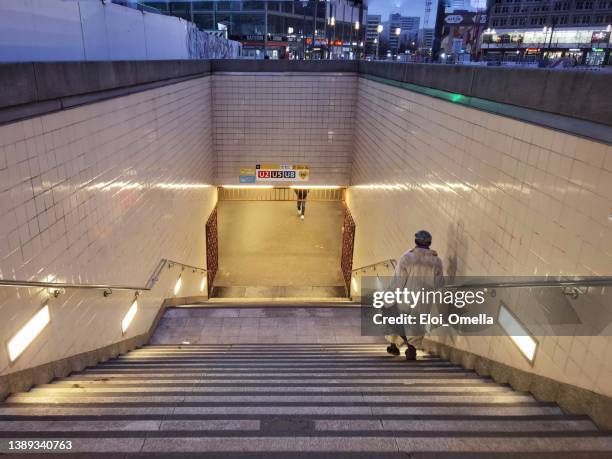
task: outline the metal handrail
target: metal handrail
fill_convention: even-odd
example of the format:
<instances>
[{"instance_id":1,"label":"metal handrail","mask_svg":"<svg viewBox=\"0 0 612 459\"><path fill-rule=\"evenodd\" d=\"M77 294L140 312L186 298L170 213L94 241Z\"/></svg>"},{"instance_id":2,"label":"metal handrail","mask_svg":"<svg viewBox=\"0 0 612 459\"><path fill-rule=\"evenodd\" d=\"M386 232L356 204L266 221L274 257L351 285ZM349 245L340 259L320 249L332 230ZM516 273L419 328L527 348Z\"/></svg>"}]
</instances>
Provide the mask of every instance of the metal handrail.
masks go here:
<instances>
[{"instance_id":1,"label":"metal handrail","mask_svg":"<svg viewBox=\"0 0 612 459\"><path fill-rule=\"evenodd\" d=\"M471 288L502 288L521 287L525 288L532 287L585 287L612 286L612 276L587 276L583 277L574 276L566 279L560 277L555 279L514 281L510 282L473 282L454 284L447 284L442 287L448 289ZM395 270L397 259L388 259L354 269L350 272L362 271L385 263L390 263ZM482 276L471 276L474 277L484 277Z\"/></svg>"},{"instance_id":2,"label":"metal handrail","mask_svg":"<svg viewBox=\"0 0 612 459\"><path fill-rule=\"evenodd\" d=\"M395 269L396 264L396 260L394 259L388 259L367 265L357 268L351 270L351 272L355 272L360 271L367 269L386 263L390 263L393 268Z\"/></svg>"},{"instance_id":3,"label":"metal handrail","mask_svg":"<svg viewBox=\"0 0 612 459\"><path fill-rule=\"evenodd\" d=\"M522 287L526 288L533 287L581 287L612 286L612 277L607 276L605 277L581 277L570 279L538 280L503 282L484 282L480 283L476 282L444 285L443 288L451 289L468 288L499 288Z\"/></svg>"},{"instance_id":4,"label":"metal handrail","mask_svg":"<svg viewBox=\"0 0 612 459\"><path fill-rule=\"evenodd\" d=\"M10 280L4 279L0 279L0 286L17 287L36 287L54 289L57 291L70 288L81 289L98 289L105 290L105 294L114 290L150 291L157 282L163 269L167 264L169 268L177 265L187 269L191 269L195 271L208 272L205 268L194 266L168 259L161 259L147 282L144 286L109 285L107 284L89 284L67 283L36 281Z\"/></svg>"}]
</instances>

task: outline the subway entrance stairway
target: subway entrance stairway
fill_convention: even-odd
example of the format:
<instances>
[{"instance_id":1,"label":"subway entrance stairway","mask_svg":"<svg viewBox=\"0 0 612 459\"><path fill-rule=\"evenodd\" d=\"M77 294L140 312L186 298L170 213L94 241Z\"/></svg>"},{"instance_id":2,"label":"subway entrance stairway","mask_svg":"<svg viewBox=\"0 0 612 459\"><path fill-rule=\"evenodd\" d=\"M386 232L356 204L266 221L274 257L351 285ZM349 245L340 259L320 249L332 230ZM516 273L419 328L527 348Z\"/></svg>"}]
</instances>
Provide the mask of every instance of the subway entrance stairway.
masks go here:
<instances>
[{"instance_id":1,"label":"subway entrance stairway","mask_svg":"<svg viewBox=\"0 0 612 459\"><path fill-rule=\"evenodd\" d=\"M359 308L343 305L322 305L311 307L295 304L288 307L216 307L168 309L148 345L98 365L11 396L0 407L0 436L4 439L48 439L72 441L73 451L106 457L162 457L247 458L364 458L511 457L598 458L611 457L612 435L598 430L588 417L566 415L553 403L536 401L531 395L519 392L436 357L421 353L416 363L387 355L381 337L360 337Z\"/></svg>"}]
</instances>

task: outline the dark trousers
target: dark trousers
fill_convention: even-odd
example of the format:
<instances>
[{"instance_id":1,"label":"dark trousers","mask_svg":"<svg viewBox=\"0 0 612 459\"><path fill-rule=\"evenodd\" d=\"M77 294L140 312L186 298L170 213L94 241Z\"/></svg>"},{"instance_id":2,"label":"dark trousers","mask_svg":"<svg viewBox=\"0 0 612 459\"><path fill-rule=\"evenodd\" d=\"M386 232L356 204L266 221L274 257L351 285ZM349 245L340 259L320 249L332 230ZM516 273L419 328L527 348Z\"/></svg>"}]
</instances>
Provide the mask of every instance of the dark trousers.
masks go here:
<instances>
[{"instance_id":1,"label":"dark trousers","mask_svg":"<svg viewBox=\"0 0 612 459\"><path fill-rule=\"evenodd\" d=\"M297 208L300 212L302 216L306 214L305 213L306 199L308 194L308 190L302 189L297 189L299 190L294 190L296 194L297 200Z\"/></svg>"},{"instance_id":2,"label":"dark trousers","mask_svg":"<svg viewBox=\"0 0 612 459\"><path fill-rule=\"evenodd\" d=\"M306 200L298 200L297 203L297 208L299 212L300 210L301 215L305 215Z\"/></svg>"}]
</instances>

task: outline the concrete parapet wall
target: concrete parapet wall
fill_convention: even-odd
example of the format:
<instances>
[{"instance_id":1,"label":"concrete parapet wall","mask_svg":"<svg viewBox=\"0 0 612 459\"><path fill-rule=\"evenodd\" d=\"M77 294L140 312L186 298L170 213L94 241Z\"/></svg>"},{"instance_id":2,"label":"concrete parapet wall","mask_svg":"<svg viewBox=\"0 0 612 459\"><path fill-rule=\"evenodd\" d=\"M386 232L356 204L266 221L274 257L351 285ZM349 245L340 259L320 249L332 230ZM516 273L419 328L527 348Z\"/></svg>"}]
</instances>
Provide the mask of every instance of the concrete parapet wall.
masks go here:
<instances>
[{"instance_id":1,"label":"concrete parapet wall","mask_svg":"<svg viewBox=\"0 0 612 459\"><path fill-rule=\"evenodd\" d=\"M592 71L565 71L542 69L514 69L471 66L428 64L402 64L360 61L359 66L359 73L452 92L493 101L605 124L612 125L612 105L608 94L612 79L612 74Z\"/></svg>"},{"instance_id":2,"label":"concrete parapet wall","mask_svg":"<svg viewBox=\"0 0 612 459\"><path fill-rule=\"evenodd\" d=\"M124 96L136 92L174 83L189 78L204 76L210 73L210 62L205 60L171 60L169 61L127 61L22 63L0 64L0 123L4 123L41 115L59 110L114 97Z\"/></svg>"},{"instance_id":3,"label":"concrete parapet wall","mask_svg":"<svg viewBox=\"0 0 612 459\"><path fill-rule=\"evenodd\" d=\"M49 112L65 108L58 99L129 88L137 90L140 85L171 83L176 79L221 72L255 72L358 73L450 92L612 126L612 105L608 94L612 78L610 73L587 71L565 71L541 69L515 69L452 65L424 64L407 64L360 61L342 61L226 60L109 61L103 62L56 62L0 64L0 121L5 122L33 115L27 109L26 104L46 104L44 109ZM8 107L13 107L13 116L1 115ZM14 111L15 106L22 106L18 114ZM34 115L42 114L37 110Z\"/></svg>"}]
</instances>

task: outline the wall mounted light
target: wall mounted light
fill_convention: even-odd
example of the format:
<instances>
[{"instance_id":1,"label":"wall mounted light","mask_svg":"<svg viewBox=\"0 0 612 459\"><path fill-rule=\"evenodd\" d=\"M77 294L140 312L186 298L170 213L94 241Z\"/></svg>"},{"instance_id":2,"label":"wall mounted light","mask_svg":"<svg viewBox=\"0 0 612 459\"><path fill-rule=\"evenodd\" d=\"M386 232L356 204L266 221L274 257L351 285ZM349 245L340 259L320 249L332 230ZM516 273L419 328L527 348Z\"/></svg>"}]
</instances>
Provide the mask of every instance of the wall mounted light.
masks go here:
<instances>
[{"instance_id":1,"label":"wall mounted light","mask_svg":"<svg viewBox=\"0 0 612 459\"><path fill-rule=\"evenodd\" d=\"M128 311L124 317L121 324L122 328L122 333L125 333L136 314L138 309L137 299L135 299Z\"/></svg>"},{"instance_id":2,"label":"wall mounted light","mask_svg":"<svg viewBox=\"0 0 612 459\"><path fill-rule=\"evenodd\" d=\"M19 331L7 344L9 357L10 361L15 361L50 322L50 316L48 304L45 304Z\"/></svg>"},{"instance_id":3,"label":"wall mounted light","mask_svg":"<svg viewBox=\"0 0 612 459\"><path fill-rule=\"evenodd\" d=\"M179 277L174 287L174 295L176 296L179 292L181 288L182 284L182 276L179 276Z\"/></svg>"},{"instance_id":4,"label":"wall mounted light","mask_svg":"<svg viewBox=\"0 0 612 459\"><path fill-rule=\"evenodd\" d=\"M288 188L295 189L339 189L342 187L338 186L318 185L292 185Z\"/></svg>"},{"instance_id":5,"label":"wall mounted light","mask_svg":"<svg viewBox=\"0 0 612 459\"><path fill-rule=\"evenodd\" d=\"M531 363L533 362L537 348L537 341L532 337L528 331L518 320L503 303L500 306L498 317L498 323L504 330L515 344L524 357Z\"/></svg>"},{"instance_id":6,"label":"wall mounted light","mask_svg":"<svg viewBox=\"0 0 612 459\"><path fill-rule=\"evenodd\" d=\"M271 189L275 187L272 185L221 185L222 188L231 189Z\"/></svg>"},{"instance_id":7,"label":"wall mounted light","mask_svg":"<svg viewBox=\"0 0 612 459\"><path fill-rule=\"evenodd\" d=\"M207 280L206 275L202 278L202 280L200 284L200 290L202 293L206 287Z\"/></svg>"}]
</instances>

